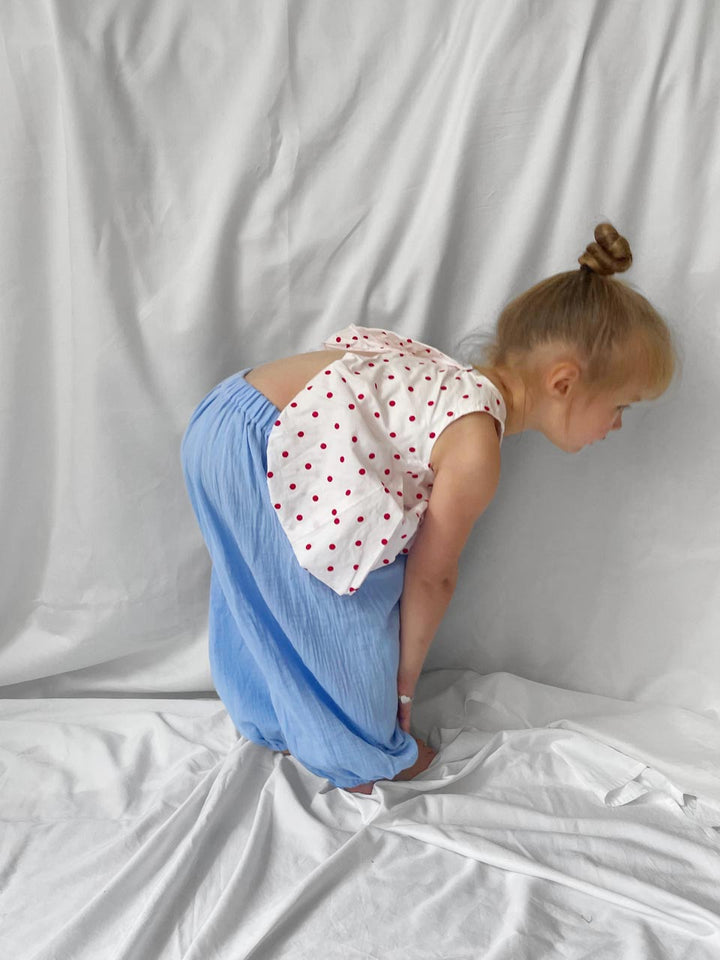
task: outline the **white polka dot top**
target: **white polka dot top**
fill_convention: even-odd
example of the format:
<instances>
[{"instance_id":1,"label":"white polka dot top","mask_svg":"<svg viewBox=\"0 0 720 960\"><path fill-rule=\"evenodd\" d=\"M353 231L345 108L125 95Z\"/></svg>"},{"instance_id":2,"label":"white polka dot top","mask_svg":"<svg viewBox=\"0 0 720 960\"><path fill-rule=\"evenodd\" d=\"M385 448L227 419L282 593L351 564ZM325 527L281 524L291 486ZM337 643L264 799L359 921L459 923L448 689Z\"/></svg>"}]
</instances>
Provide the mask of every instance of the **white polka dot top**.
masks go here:
<instances>
[{"instance_id":1,"label":"white polka dot top","mask_svg":"<svg viewBox=\"0 0 720 960\"><path fill-rule=\"evenodd\" d=\"M506 407L500 391L488 379L428 345L385 330L352 325L331 336L322 347L338 349L342 354L308 383L281 412L270 433L267 449L267 480L271 501L301 567L342 595L355 592L370 572L393 561L401 553L407 553L427 507L435 475L430 463L432 445L448 425L469 412L486 411L497 420L500 444L505 430Z\"/></svg>"}]
</instances>

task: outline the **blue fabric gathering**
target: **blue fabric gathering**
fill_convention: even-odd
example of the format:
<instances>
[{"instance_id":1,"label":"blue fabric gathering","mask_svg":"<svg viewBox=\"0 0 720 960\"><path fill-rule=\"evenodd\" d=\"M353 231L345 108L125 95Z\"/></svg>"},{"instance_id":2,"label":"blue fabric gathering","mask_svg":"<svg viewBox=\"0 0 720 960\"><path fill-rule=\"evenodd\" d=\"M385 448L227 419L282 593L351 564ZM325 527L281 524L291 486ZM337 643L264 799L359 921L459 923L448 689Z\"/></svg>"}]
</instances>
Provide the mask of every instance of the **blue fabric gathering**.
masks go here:
<instances>
[{"instance_id":1,"label":"blue fabric gathering","mask_svg":"<svg viewBox=\"0 0 720 960\"><path fill-rule=\"evenodd\" d=\"M417 760L417 743L397 722L397 672L399 660L399 612L406 558L400 554L393 563L371 572L355 594L341 595L300 567L273 507L267 487L267 441L280 410L244 379L249 367L223 380L196 406L181 442L181 462L189 497L212 562L209 608L209 658L214 685L240 735L273 750L288 750L306 769L340 787L350 787L373 780L392 778Z\"/></svg>"}]
</instances>

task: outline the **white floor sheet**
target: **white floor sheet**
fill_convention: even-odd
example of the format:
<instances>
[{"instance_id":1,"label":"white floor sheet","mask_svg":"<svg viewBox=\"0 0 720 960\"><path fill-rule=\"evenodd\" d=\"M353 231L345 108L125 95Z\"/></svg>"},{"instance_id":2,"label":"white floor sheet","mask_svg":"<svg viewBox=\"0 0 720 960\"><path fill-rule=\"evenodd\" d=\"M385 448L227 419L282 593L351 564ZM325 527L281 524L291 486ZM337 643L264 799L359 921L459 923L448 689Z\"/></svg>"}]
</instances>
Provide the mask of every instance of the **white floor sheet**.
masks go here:
<instances>
[{"instance_id":1,"label":"white floor sheet","mask_svg":"<svg viewBox=\"0 0 720 960\"><path fill-rule=\"evenodd\" d=\"M720 253L720 3L708 0L4 0L0 5L0 827L0 958L32 960L720 960ZM428 656L413 714L413 728L440 752L415 782L380 784L371 796L347 795L285 758L239 738L212 686L207 653L209 559L183 486L179 443L193 408L216 383L243 367L317 347L329 333L350 323L395 329L467 361L506 301L545 276L572 268L600 221L611 220L631 242L635 263L622 279L646 295L668 320L682 361L677 378L662 399L626 411L622 431L572 457L531 432L505 438L499 492L467 541L456 593Z\"/></svg>"},{"instance_id":2,"label":"white floor sheet","mask_svg":"<svg viewBox=\"0 0 720 960\"><path fill-rule=\"evenodd\" d=\"M627 714L628 703L562 691L503 673L481 678L470 671L433 671L423 677L417 727L440 752L429 769L414 782L382 784L371 796L351 795L314 776L293 760L238 737L220 703L209 699L52 699L43 703L9 699L0 706L0 735L3 746L3 955L11 956L20 944L27 960L173 958L282 958L347 957L450 958L501 957L510 960L593 957L605 960L720 956L720 857L720 781L715 780L716 803L691 797L650 764L652 757L633 758L597 738L603 722ZM656 762L670 773L668 756Z\"/></svg>"}]
</instances>

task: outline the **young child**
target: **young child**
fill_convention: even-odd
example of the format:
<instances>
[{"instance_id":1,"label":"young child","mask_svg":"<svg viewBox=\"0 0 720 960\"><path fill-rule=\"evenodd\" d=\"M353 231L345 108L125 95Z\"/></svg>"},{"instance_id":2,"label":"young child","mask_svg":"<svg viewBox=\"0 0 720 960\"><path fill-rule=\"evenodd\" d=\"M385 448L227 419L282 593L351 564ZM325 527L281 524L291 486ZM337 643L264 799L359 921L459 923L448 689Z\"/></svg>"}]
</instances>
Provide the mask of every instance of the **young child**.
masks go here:
<instances>
[{"instance_id":1,"label":"young child","mask_svg":"<svg viewBox=\"0 0 720 960\"><path fill-rule=\"evenodd\" d=\"M579 259L580 269L548 277L512 301L500 315L495 338L480 366L464 365L427 345L388 330L350 326L330 336L322 349L242 370L219 383L195 409L182 441L182 465L190 499L212 561L209 620L210 661L214 683L239 733L256 743L291 754L308 770L351 792L370 793L377 779L410 779L429 765L435 752L410 733L410 707L426 654L456 586L459 558L471 529L493 498L500 476L500 449L503 437L536 429L563 451L576 452L622 426L622 413L632 402L659 397L671 382L676 359L668 327L645 298L610 276L631 266L630 245L606 222Z\"/></svg>"}]
</instances>

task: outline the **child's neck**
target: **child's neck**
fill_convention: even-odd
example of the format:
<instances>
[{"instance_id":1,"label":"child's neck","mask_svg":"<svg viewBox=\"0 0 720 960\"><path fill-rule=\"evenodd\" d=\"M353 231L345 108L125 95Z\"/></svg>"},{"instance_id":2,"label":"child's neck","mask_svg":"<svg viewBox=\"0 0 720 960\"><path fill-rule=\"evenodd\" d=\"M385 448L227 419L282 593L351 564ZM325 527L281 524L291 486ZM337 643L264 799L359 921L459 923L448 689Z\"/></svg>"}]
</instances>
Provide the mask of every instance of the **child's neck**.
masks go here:
<instances>
[{"instance_id":1,"label":"child's neck","mask_svg":"<svg viewBox=\"0 0 720 960\"><path fill-rule=\"evenodd\" d=\"M506 407L505 436L516 434L532 427L527 423L528 411L528 398L526 386L522 378L517 372L505 367L477 367L473 368L486 377L495 385L502 395Z\"/></svg>"}]
</instances>

